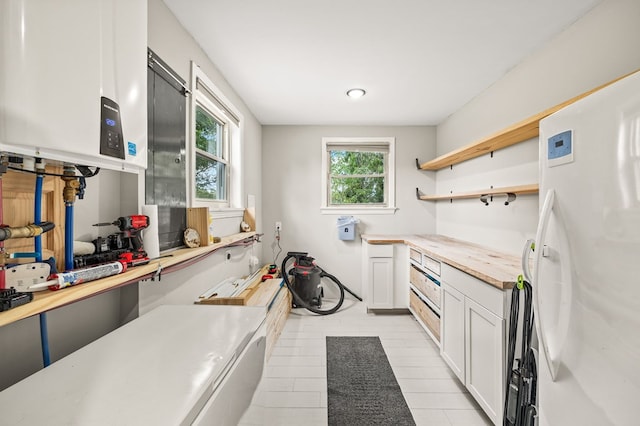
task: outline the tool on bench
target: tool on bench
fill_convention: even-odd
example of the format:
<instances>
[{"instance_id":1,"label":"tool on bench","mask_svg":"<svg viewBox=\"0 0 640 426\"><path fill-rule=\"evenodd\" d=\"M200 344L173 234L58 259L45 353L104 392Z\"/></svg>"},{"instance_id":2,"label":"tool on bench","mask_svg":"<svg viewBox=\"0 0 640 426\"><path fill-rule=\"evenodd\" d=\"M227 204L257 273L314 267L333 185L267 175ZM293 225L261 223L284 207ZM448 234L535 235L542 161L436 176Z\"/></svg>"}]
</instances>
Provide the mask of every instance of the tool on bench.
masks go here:
<instances>
[{"instance_id":1,"label":"tool on bench","mask_svg":"<svg viewBox=\"0 0 640 426\"><path fill-rule=\"evenodd\" d=\"M8 289L4 289L0 290L0 312L8 310L12 308L26 304L33 300L33 294L29 293L25 293L19 292L12 288Z\"/></svg>"},{"instance_id":2,"label":"tool on bench","mask_svg":"<svg viewBox=\"0 0 640 426\"><path fill-rule=\"evenodd\" d=\"M92 255L79 256L74 266L79 267L93 265L107 261L123 261L129 266L133 266L148 263L149 259L143 247L142 237L141 232L149 226L149 217L146 215L132 215L120 217L113 222L97 223L92 226L117 226L121 232L110 235L106 238L98 237L94 242L96 249L96 253Z\"/></svg>"},{"instance_id":3,"label":"tool on bench","mask_svg":"<svg viewBox=\"0 0 640 426\"><path fill-rule=\"evenodd\" d=\"M34 290L46 288L50 290L56 290L90 281L99 279L118 274L127 270L127 263L124 261L117 261L88 268L53 274L50 276L48 281L30 286L29 290Z\"/></svg>"},{"instance_id":4,"label":"tool on bench","mask_svg":"<svg viewBox=\"0 0 640 426\"><path fill-rule=\"evenodd\" d=\"M13 288L20 292L29 292L42 290L46 290L47 286L37 289L31 289L32 286L48 281L50 275L57 272L55 260L52 256L49 259L41 262L35 262L8 266L6 270L6 284L8 288Z\"/></svg>"}]
</instances>

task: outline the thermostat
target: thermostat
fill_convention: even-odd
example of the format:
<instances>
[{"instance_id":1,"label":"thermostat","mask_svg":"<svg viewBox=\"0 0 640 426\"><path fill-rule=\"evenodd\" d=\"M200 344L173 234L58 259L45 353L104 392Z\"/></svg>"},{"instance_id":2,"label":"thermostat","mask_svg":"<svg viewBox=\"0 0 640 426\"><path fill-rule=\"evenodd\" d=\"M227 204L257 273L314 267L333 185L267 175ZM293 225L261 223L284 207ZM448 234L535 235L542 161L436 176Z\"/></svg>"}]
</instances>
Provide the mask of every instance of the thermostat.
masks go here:
<instances>
[{"instance_id":1,"label":"thermostat","mask_svg":"<svg viewBox=\"0 0 640 426\"><path fill-rule=\"evenodd\" d=\"M548 138L547 143L547 153L548 167L552 167L572 162L573 160L573 130L567 130Z\"/></svg>"}]
</instances>

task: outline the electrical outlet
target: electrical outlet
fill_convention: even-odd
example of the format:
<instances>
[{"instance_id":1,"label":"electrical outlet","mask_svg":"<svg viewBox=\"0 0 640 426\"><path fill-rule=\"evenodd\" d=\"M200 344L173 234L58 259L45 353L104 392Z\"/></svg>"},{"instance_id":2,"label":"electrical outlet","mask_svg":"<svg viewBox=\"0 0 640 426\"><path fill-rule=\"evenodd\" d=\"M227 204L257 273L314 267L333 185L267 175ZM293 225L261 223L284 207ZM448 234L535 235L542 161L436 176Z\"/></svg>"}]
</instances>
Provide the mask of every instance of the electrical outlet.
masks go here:
<instances>
[{"instance_id":1,"label":"electrical outlet","mask_svg":"<svg viewBox=\"0 0 640 426\"><path fill-rule=\"evenodd\" d=\"M280 221L276 221L278 222L275 222L275 230L278 232L282 231L282 223Z\"/></svg>"}]
</instances>

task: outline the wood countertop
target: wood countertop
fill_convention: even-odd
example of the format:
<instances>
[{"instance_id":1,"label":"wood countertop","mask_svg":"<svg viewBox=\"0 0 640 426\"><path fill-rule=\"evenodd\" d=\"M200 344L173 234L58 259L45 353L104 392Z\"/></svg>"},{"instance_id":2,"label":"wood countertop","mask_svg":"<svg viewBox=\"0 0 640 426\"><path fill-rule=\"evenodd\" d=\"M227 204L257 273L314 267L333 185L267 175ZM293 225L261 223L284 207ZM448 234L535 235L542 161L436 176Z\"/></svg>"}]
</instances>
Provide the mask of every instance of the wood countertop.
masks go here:
<instances>
[{"instance_id":1,"label":"wood countertop","mask_svg":"<svg viewBox=\"0 0 640 426\"><path fill-rule=\"evenodd\" d=\"M80 284L55 291L46 290L34 293L34 299L29 303L0 313L0 327L22 319L64 306L101 293L136 282L154 277L158 272L162 274L171 272L171 266L186 265L197 261L218 249L234 245L248 239L253 239L256 232L246 232L223 237L220 242L207 246L195 248L184 248L173 251L163 258L152 260L148 264L134 267L120 274L97 280Z\"/></svg>"},{"instance_id":2,"label":"wood countertop","mask_svg":"<svg viewBox=\"0 0 640 426\"><path fill-rule=\"evenodd\" d=\"M403 243L420 251L430 256L494 286L503 290L512 288L515 284L518 276L521 272L521 262L520 257L494 250L480 245L440 235L382 235L364 234L361 238L369 244L388 244Z\"/></svg>"}]
</instances>

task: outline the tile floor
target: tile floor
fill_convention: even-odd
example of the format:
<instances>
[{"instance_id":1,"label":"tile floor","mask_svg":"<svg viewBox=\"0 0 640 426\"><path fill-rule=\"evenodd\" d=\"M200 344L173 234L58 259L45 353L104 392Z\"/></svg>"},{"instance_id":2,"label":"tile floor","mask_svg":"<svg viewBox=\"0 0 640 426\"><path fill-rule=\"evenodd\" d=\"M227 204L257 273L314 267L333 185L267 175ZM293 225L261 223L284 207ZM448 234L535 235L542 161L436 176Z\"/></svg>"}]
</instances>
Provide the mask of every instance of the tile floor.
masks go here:
<instances>
[{"instance_id":1,"label":"tile floor","mask_svg":"<svg viewBox=\"0 0 640 426\"><path fill-rule=\"evenodd\" d=\"M417 425L442 426L483 426L492 424L473 399L455 377L439 355L439 350L411 315L381 315L367 314L364 303L345 300L343 307L335 315L317 316L300 309L293 310L273 351L251 405L240 422L242 426L265 425L302 425L306 426L327 425L326 353L325 336L379 336L399 384Z\"/></svg>"}]
</instances>

